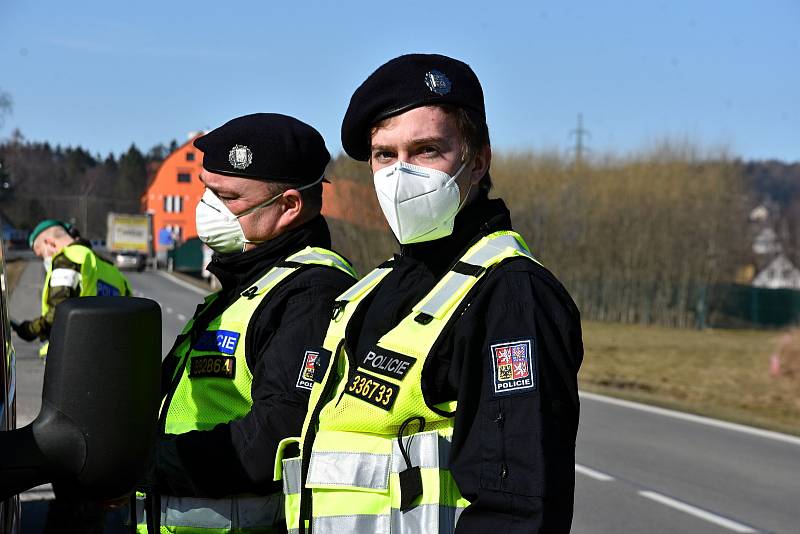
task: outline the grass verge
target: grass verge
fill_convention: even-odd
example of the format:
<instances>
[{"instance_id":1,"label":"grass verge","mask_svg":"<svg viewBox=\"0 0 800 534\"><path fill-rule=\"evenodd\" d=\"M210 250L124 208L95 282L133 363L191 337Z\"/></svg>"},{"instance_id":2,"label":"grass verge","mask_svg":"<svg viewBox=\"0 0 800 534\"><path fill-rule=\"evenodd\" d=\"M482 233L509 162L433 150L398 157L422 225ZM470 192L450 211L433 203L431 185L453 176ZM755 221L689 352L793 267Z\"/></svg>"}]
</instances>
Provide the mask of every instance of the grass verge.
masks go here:
<instances>
[{"instance_id":1,"label":"grass verge","mask_svg":"<svg viewBox=\"0 0 800 534\"><path fill-rule=\"evenodd\" d=\"M708 330L703 331L587 321L583 323L585 355L579 378L583 390L784 432L800 436L800 331ZM774 377L770 372L770 356L781 346L781 373Z\"/></svg>"}]
</instances>

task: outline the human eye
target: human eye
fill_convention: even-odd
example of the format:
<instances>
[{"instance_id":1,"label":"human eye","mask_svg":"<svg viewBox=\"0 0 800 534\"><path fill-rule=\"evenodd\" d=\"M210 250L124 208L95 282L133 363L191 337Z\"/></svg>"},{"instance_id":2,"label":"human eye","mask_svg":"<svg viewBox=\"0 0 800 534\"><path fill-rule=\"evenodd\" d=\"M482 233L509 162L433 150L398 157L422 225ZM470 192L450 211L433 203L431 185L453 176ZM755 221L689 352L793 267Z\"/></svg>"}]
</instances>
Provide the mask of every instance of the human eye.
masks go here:
<instances>
[{"instance_id":1,"label":"human eye","mask_svg":"<svg viewBox=\"0 0 800 534\"><path fill-rule=\"evenodd\" d=\"M441 152L439 148L435 145L424 145L419 148L418 153L421 157L426 158L435 158L440 156Z\"/></svg>"},{"instance_id":2,"label":"human eye","mask_svg":"<svg viewBox=\"0 0 800 534\"><path fill-rule=\"evenodd\" d=\"M387 163L396 157L396 153L386 150L379 149L373 151L372 156L372 160L378 163Z\"/></svg>"}]
</instances>

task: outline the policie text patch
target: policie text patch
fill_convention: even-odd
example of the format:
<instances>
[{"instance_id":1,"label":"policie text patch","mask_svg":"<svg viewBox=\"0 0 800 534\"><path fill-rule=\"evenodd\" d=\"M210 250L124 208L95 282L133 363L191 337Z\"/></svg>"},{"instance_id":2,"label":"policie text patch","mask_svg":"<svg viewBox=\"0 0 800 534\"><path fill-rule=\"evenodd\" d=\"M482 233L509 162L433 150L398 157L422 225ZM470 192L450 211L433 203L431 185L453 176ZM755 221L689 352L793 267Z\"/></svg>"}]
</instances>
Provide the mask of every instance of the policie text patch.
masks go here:
<instances>
[{"instance_id":1,"label":"policie text patch","mask_svg":"<svg viewBox=\"0 0 800 534\"><path fill-rule=\"evenodd\" d=\"M537 386L535 361L533 350L534 345L532 339L497 343L490 346L490 352L493 375L493 396L499 396L522 392L529 390L536 390Z\"/></svg>"},{"instance_id":2,"label":"policie text patch","mask_svg":"<svg viewBox=\"0 0 800 534\"><path fill-rule=\"evenodd\" d=\"M96 284L97 296L120 296L120 292L119 289L101 280L97 280Z\"/></svg>"},{"instance_id":3,"label":"policie text patch","mask_svg":"<svg viewBox=\"0 0 800 534\"><path fill-rule=\"evenodd\" d=\"M228 356L194 356L190 361L189 378L200 378L211 377L235 379L235 358Z\"/></svg>"},{"instance_id":4,"label":"policie text patch","mask_svg":"<svg viewBox=\"0 0 800 534\"><path fill-rule=\"evenodd\" d=\"M240 338L240 333L226 330L218 330L216 331L205 331L200 334L193 347L195 350L210 351L217 351L226 354L233 355L235 351Z\"/></svg>"},{"instance_id":5,"label":"policie text patch","mask_svg":"<svg viewBox=\"0 0 800 534\"><path fill-rule=\"evenodd\" d=\"M391 351L381 347L375 346L360 358L359 366L370 371L386 376L400 380L402 380L416 361L416 359L412 357Z\"/></svg>"},{"instance_id":6,"label":"policie text patch","mask_svg":"<svg viewBox=\"0 0 800 534\"><path fill-rule=\"evenodd\" d=\"M303 363L297 380L296 387L311 390L313 386L316 364L319 357L319 352L310 350L305 352Z\"/></svg>"},{"instance_id":7,"label":"policie text patch","mask_svg":"<svg viewBox=\"0 0 800 534\"><path fill-rule=\"evenodd\" d=\"M383 410L389 411L394 403L400 390L399 386L390 383L386 381L366 373L356 372L349 381L345 389L345 393L365 401Z\"/></svg>"}]
</instances>

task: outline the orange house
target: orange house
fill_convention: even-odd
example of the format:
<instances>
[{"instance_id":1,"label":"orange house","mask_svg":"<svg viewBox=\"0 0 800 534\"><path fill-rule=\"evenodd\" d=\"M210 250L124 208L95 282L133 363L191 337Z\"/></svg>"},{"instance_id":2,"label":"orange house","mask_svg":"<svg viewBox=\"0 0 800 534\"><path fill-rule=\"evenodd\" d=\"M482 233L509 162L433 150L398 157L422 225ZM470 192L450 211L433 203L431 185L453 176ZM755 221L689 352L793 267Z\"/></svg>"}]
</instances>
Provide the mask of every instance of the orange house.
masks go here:
<instances>
[{"instance_id":1,"label":"orange house","mask_svg":"<svg viewBox=\"0 0 800 534\"><path fill-rule=\"evenodd\" d=\"M168 251L172 239L178 244L197 235L195 225L195 208L205 189L199 178L202 167L202 153L191 144L200 134L192 137L164 160L149 185L142 198L143 210L152 215L156 252Z\"/></svg>"},{"instance_id":2,"label":"orange house","mask_svg":"<svg viewBox=\"0 0 800 534\"><path fill-rule=\"evenodd\" d=\"M202 168L203 153L193 147L193 140L203 134L196 134L163 161L142 197L143 211L152 214L156 253L169 250L172 241L178 244L197 235L195 224L195 208L205 189L199 178ZM322 213L327 217L348 222L364 228L389 230L382 214L372 187L349 180L332 177L332 184L324 184Z\"/></svg>"}]
</instances>

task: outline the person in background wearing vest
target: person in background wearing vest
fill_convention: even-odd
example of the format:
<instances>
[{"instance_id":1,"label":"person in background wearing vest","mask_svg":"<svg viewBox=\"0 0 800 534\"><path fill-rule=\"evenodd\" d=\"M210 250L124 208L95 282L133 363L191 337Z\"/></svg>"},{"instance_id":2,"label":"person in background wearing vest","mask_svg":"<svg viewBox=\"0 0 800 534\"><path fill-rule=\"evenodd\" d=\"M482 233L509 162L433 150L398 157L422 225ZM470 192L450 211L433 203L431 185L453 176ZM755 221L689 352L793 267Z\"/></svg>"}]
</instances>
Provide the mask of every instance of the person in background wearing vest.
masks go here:
<instances>
[{"instance_id":1,"label":"person in background wearing vest","mask_svg":"<svg viewBox=\"0 0 800 534\"><path fill-rule=\"evenodd\" d=\"M53 219L48 219L39 223L29 235L29 244L36 255L43 260L46 274L46 278L42 293L42 302L41 315L34 319L11 324L19 337L26 341L40 340L47 342L53 323L57 306L68 298L88 296L130 296L132 292L127 280L113 264L93 252L89 242L82 239L76 228L69 223ZM43 358L47 353L47 343L40 349L40 354Z\"/></svg>"},{"instance_id":2,"label":"person in background wearing vest","mask_svg":"<svg viewBox=\"0 0 800 534\"><path fill-rule=\"evenodd\" d=\"M39 351L41 357L46 357L50 332L53 325L57 306L67 299L88 296L130 296L132 292L128 281L113 264L93 252L88 241L82 239L77 229L69 223L53 219L48 219L39 223L30 234L29 243L35 254L43 260L46 275L41 298L41 315L34 319L11 324L18 336L27 341L40 340L44 342ZM71 487L65 487L55 481L53 488L55 499L49 504L44 534L63 533L99 534L103 532L105 511L99 503L85 499Z\"/></svg>"},{"instance_id":3,"label":"person in background wearing vest","mask_svg":"<svg viewBox=\"0 0 800 534\"><path fill-rule=\"evenodd\" d=\"M489 199L491 153L481 85L468 64L445 56L413 54L395 58L376 70L354 93L342 124L342 146L351 157L370 163L379 204L400 245L400 252L339 297L316 367L308 414L300 437L285 441L276 460L276 470L283 478L289 532L380 534L562 533L570 531L574 496L574 451L579 411L577 374L583 355L579 312L566 290L548 270L538 263L520 235L513 231L508 209L501 199ZM289 448L299 443L300 455Z\"/></svg>"},{"instance_id":4,"label":"person in background wearing vest","mask_svg":"<svg viewBox=\"0 0 800 534\"><path fill-rule=\"evenodd\" d=\"M279 441L300 431L313 381L313 369L331 313L333 300L356 280L349 262L330 250L330 233L321 212L324 171L331 157L316 129L294 118L279 114L259 113L236 118L193 142L203 154L203 170L200 177L206 189L195 211L198 237L215 251L208 268L221 282L221 290L208 296L179 335L162 368L163 400L159 421L161 437L155 448L153 471L138 496L136 521L139 532L285 532L280 484L273 482L273 461Z\"/></svg>"}]
</instances>

